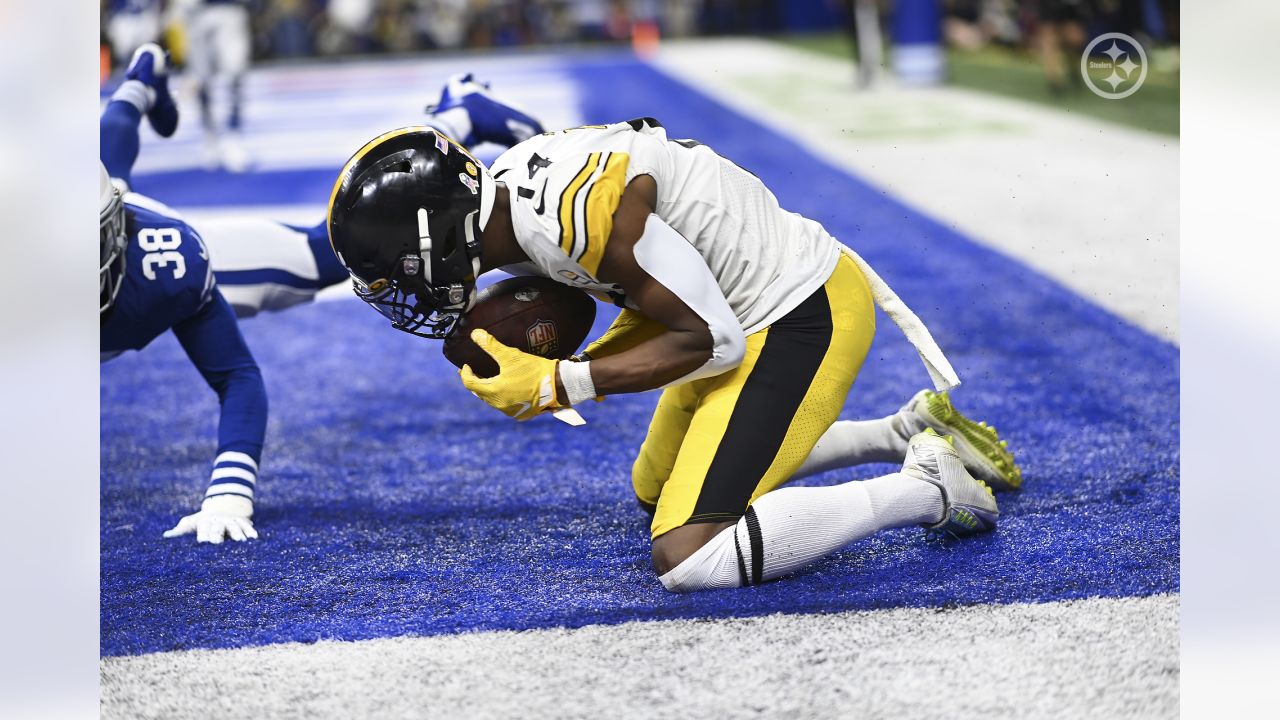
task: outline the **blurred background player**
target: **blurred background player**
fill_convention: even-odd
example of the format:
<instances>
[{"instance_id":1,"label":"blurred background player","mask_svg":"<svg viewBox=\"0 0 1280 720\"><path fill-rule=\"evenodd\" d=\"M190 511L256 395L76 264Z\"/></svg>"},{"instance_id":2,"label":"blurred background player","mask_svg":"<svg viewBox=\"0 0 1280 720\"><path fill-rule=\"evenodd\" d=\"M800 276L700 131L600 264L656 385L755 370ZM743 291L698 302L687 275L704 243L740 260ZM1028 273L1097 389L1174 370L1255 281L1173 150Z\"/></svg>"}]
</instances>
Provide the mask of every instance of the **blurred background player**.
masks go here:
<instances>
[{"instance_id":1,"label":"blurred background player","mask_svg":"<svg viewBox=\"0 0 1280 720\"><path fill-rule=\"evenodd\" d=\"M162 31L161 0L109 0L103 4L106 15L105 30L117 66L123 66L132 56L135 51L144 44L158 42Z\"/></svg>"},{"instance_id":2,"label":"blurred background player","mask_svg":"<svg viewBox=\"0 0 1280 720\"><path fill-rule=\"evenodd\" d=\"M1081 76L1077 70L1080 54L1086 43L1085 23L1089 18L1090 7L1086 0L1039 0L1035 7L1037 15L1036 44L1050 92L1056 95L1065 92L1069 83L1080 84Z\"/></svg>"},{"instance_id":3,"label":"blurred background player","mask_svg":"<svg viewBox=\"0 0 1280 720\"><path fill-rule=\"evenodd\" d=\"M843 0L842 5L848 39L853 50L856 69L856 82L859 88L870 88L879 79L884 48L880 23L880 9L876 0Z\"/></svg>"},{"instance_id":4,"label":"blurred background player","mask_svg":"<svg viewBox=\"0 0 1280 720\"><path fill-rule=\"evenodd\" d=\"M175 15L184 28L187 48L187 68L196 84L205 136L205 163L211 169L221 167L231 172L242 172L249 168L251 160L242 138L243 110L243 82L251 61L252 41L249 12L246 0L174 0Z\"/></svg>"}]
</instances>

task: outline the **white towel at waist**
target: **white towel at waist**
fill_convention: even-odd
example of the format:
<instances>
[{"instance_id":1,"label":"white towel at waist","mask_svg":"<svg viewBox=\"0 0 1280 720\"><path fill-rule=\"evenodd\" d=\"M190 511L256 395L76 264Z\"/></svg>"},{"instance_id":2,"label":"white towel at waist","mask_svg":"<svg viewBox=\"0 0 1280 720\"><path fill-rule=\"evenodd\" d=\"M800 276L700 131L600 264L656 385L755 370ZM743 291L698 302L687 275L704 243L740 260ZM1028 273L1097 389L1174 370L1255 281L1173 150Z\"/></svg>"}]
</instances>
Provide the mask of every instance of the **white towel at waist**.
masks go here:
<instances>
[{"instance_id":1,"label":"white towel at waist","mask_svg":"<svg viewBox=\"0 0 1280 720\"><path fill-rule=\"evenodd\" d=\"M876 304L900 329L919 354L934 384L936 391L947 391L959 385L960 379L924 324L915 314L859 255L847 246L841 244L841 250L855 262L866 278Z\"/></svg>"}]
</instances>

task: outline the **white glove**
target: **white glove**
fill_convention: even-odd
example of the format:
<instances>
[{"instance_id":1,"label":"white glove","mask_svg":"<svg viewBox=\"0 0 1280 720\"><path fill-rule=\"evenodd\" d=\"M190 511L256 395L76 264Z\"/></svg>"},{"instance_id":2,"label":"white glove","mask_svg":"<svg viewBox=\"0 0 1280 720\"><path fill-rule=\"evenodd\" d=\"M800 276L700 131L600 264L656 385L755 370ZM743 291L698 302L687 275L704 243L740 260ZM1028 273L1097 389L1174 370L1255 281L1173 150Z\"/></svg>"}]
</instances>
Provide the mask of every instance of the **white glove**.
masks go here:
<instances>
[{"instance_id":1,"label":"white glove","mask_svg":"<svg viewBox=\"0 0 1280 720\"><path fill-rule=\"evenodd\" d=\"M259 538L252 524L253 500L239 495L220 495L203 500L201 511L181 518L175 527L163 534L165 538L177 537L195 532L197 542L219 544L223 542L225 535L236 541Z\"/></svg>"}]
</instances>

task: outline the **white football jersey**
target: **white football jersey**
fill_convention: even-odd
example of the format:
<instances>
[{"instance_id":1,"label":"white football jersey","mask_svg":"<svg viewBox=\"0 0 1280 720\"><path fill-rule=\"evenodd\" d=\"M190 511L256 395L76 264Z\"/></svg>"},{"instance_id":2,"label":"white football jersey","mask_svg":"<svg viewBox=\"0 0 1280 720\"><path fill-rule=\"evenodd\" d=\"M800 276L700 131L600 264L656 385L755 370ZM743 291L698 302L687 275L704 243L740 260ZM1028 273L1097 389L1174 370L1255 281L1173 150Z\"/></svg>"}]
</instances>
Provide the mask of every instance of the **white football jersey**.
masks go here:
<instances>
[{"instance_id":1,"label":"white football jersey","mask_svg":"<svg viewBox=\"0 0 1280 720\"><path fill-rule=\"evenodd\" d=\"M510 268L514 273L528 270L591 291L616 293L619 289L595 278L612 228L612 217L627 183L637 175L650 174L657 183L657 215L690 242L705 261L747 335L776 322L826 282L835 268L841 246L819 223L782 209L773 194L758 178L696 141L668 139L664 128L649 119L598 126L588 126L539 135L517 145L500 156L490 168L494 178L509 187L515 238L531 259L533 268Z\"/></svg>"}]
</instances>

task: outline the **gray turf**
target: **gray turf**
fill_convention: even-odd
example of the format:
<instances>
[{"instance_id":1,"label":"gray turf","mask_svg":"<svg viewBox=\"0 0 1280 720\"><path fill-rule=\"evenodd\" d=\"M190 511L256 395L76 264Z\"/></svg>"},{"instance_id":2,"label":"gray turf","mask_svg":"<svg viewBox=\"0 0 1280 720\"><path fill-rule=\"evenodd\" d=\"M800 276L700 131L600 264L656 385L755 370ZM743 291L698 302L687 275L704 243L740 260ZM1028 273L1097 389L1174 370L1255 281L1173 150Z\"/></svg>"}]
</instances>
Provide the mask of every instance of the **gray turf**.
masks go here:
<instances>
[{"instance_id":1,"label":"gray turf","mask_svg":"<svg viewBox=\"0 0 1280 720\"><path fill-rule=\"evenodd\" d=\"M1177 595L1010 606L979 606L947 610L911 609L817 615L781 615L735 620L644 622L569 630L561 629L191 651L103 659L101 666L103 718L519 717L524 718L655 717L880 718L925 717L1066 718L1175 717L1178 711L1179 660Z\"/></svg>"}]
</instances>

